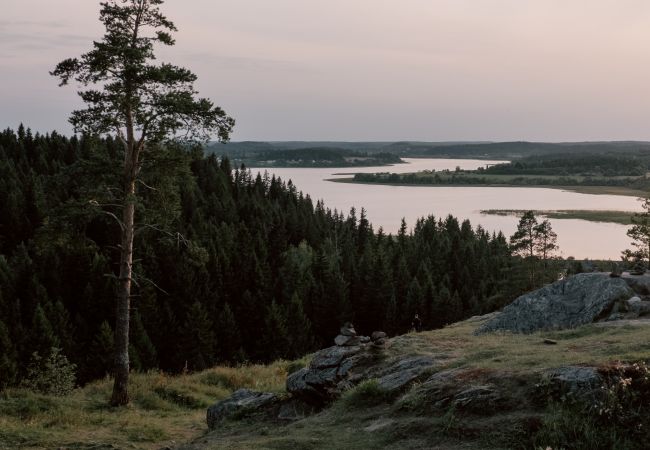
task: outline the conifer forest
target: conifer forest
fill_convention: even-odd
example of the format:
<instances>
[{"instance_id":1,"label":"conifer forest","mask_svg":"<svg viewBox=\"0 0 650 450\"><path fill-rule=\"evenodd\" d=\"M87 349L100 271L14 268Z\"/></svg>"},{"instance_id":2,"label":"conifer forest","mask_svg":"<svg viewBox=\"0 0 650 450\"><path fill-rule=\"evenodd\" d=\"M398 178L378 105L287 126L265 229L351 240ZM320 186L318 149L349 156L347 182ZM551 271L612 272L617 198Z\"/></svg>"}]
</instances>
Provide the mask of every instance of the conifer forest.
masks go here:
<instances>
[{"instance_id":1,"label":"conifer forest","mask_svg":"<svg viewBox=\"0 0 650 450\"><path fill-rule=\"evenodd\" d=\"M218 364L236 364L295 358L330 344L342 323L352 320L360 334L384 329L390 336L410 331L414 314L419 314L424 329L433 329L475 315L498 309L532 286L522 258L512 253L506 238L450 217L423 217L413 224L404 223L396 235L387 234L369 224L364 210L337 211L303 193L289 181L231 166L227 158L204 155L202 148L161 143L151 154L154 161L138 186L138 220L135 238L134 289L131 307L130 351L132 370L160 369L171 373L200 370ZM120 251L114 244L120 232L115 187L119 184L120 143L112 138L65 137L57 133L35 134L21 125L16 131L7 128L0 135L0 367L0 384L17 384L34 360L57 352L76 365L78 383L103 377L112 370L115 285Z\"/></svg>"}]
</instances>

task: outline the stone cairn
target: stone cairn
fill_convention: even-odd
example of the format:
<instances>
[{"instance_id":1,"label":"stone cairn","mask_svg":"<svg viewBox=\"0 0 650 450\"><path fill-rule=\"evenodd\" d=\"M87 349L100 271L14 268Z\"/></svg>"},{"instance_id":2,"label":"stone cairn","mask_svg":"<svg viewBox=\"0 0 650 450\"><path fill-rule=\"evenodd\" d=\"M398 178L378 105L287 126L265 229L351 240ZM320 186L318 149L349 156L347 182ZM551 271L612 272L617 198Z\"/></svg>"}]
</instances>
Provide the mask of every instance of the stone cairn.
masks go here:
<instances>
[{"instance_id":1,"label":"stone cairn","mask_svg":"<svg viewBox=\"0 0 650 450\"><path fill-rule=\"evenodd\" d=\"M387 344L388 337L386 333L382 331L376 331L372 333L370 338L374 347L383 347Z\"/></svg>"},{"instance_id":2,"label":"stone cairn","mask_svg":"<svg viewBox=\"0 0 650 450\"><path fill-rule=\"evenodd\" d=\"M370 343L376 347L384 347L388 338L386 333L381 331L376 331L372 333L371 337L365 336L358 336L353 324L347 321L340 329L340 333L334 340L336 345L340 347L352 347Z\"/></svg>"}]
</instances>

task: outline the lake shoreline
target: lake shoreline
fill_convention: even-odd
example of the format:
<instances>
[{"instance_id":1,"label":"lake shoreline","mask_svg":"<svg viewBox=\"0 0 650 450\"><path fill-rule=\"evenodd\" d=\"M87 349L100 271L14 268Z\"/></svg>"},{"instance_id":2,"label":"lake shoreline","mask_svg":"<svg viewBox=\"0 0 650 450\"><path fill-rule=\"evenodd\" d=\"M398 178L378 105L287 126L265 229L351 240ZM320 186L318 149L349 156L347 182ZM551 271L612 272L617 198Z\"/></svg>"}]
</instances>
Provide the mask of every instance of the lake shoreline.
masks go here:
<instances>
[{"instance_id":1,"label":"lake shoreline","mask_svg":"<svg viewBox=\"0 0 650 450\"><path fill-rule=\"evenodd\" d=\"M614 223L624 225L632 225L631 217L636 213L629 211L603 210L573 210L532 210L536 215L552 219L572 219L583 220L591 222ZM520 217L527 210L519 209L491 209L487 210L481 210L480 213L486 215L509 216Z\"/></svg>"},{"instance_id":2,"label":"lake shoreline","mask_svg":"<svg viewBox=\"0 0 650 450\"><path fill-rule=\"evenodd\" d=\"M447 183L443 184L411 183L402 183L357 181L350 177L348 178L329 178L324 181L341 183L371 185L390 186L413 187L425 187L429 188L436 187L476 187L511 188L542 188L568 191L585 194L600 195L614 195L642 197L648 194L644 191L620 186L588 186L544 185L527 185L502 183L496 184L461 184Z\"/></svg>"}]
</instances>

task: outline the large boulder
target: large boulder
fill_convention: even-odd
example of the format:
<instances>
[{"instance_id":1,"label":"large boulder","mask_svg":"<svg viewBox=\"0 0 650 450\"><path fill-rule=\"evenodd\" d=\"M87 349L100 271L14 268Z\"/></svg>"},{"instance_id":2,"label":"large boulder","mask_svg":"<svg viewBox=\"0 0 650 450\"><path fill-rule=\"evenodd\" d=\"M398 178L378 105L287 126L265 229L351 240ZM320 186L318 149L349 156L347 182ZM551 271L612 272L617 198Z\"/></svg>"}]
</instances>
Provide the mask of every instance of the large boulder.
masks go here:
<instances>
[{"instance_id":1,"label":"large boulder","mask_svg":"<svg viewBox=\"0 0 650 450\"><path fill-rule=\"evenodd\" d=\"M554 330L572 328L593 322L599 319L608 317L615 303L626 300L633 296L634 292L623 278L612 278L604 273L583 273L553 283L533 292L521 296L512 303L504 308L502 312L478 328L474 334L479 334L501 330L519 333L530 333L540 330Z\"/></svg>"},{"instance_id":2,"label":"large boulder","mask_svg":"<svg viewBox=\"0 0 650 450\"><path fill-rule=\"evenodd\" d=\"M241 389L236 391L228 398L218 402L208 408L206 420L207 424L210 429L215 429L223 420L242 416L249 413L253 413L277 403L280 399L277 395L272 393L256 392L246 389Z\"/></svg>"},{"instance_id":3,"label":"large boulder","mask_svg":"<svg viewBox=\"0 0 650 450\"><path fill-rule=\"evenodd\" d=\"M646 274L640 275L633 275L628 272L624 272L621 276L636 293L645 296L650 294L650 275Z\"/></svg>"}]
</instances>

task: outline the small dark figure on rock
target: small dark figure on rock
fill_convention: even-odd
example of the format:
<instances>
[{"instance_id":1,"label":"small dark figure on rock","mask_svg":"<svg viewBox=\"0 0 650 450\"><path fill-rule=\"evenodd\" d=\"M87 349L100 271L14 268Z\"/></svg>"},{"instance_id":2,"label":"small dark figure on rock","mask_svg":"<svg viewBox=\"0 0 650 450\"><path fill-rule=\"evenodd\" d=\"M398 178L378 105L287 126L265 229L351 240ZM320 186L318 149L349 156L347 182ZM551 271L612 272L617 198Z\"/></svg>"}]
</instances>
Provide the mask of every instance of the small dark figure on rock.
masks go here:
<instances>
[{"instance_id":1,"label":"small dark figure on rock","mask_svg":"<svg viewBox=\"0 0 650 450\"><path fill-rule=\"evenodd\" d=\"M414 318L412 322L411 326L414 331L419 332L421 331L422 327L421 319L419 318L419 314L415 314Z\"/></svg>"}]
</instances>

